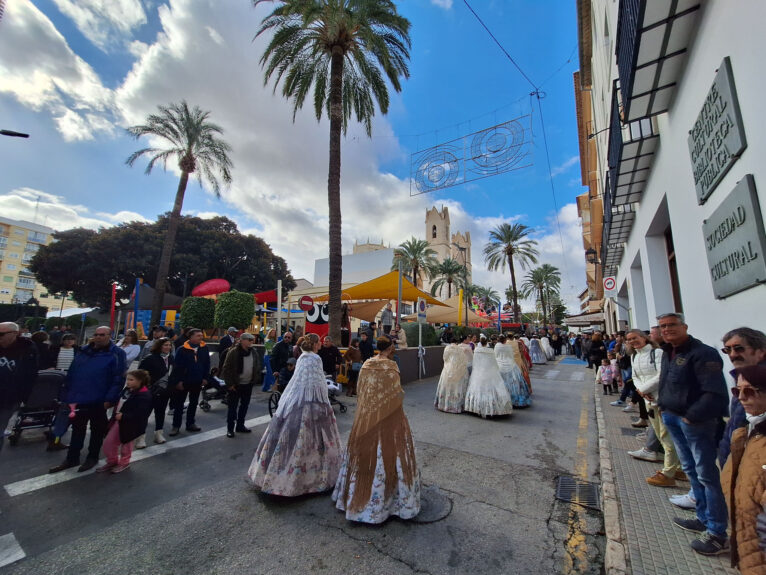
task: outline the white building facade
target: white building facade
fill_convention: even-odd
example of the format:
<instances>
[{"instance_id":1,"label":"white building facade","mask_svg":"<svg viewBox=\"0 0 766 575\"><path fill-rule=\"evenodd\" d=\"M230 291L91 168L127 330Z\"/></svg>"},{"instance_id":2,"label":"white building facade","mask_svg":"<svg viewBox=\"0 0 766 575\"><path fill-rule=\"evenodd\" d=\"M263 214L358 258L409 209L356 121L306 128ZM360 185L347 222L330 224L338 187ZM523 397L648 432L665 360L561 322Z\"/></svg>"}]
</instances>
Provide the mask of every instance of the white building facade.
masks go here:
<instances>
[{"instance_id":1,"label":"white building facade","mask_svg":"<svg viewBox=\"0 0 766 575\"><path fill-rule=\"evenodd\" d=\"M766 37L761 30L766 18L766 2L759 0L578 0L578 16L580 32L581 77L588 77L593 114L589 139L596 139L599 192L603 200L603 233L599 258L604 275L616 278L616 293L603 304L607 331L634 327L646 329L656 324L656 315L672 311L684 312L691 334L714 346L726 330L745 325L766 331L766 244L762 206L766 205L766 140L761 102L766 92L763 57L766 52Z\"/></svg>"}]
</instances>

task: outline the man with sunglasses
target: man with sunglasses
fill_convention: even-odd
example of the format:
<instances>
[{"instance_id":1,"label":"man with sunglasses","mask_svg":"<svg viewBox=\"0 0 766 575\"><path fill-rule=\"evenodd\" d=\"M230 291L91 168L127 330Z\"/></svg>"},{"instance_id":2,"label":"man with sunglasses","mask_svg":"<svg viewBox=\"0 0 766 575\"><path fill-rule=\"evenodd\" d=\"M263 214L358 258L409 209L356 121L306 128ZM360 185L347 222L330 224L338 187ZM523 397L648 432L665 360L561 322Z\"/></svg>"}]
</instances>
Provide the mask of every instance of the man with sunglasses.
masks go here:
<instances>
[{"instance_id":1,"label":"man with sunglasses","mask_svg":"<svg viewBox=\"0 0 766 575\"><path fill-rule=\"evenodd\" d=\"M2 449L6 428L11 418L30 390L36 376L38 368L38 360L37 347L30 339L19 337L19 326L12 322L1 322L0 327L0 450Z\"/></svg>"},{"instance_id":2,"label":"man with sunglasses","mask_svg":"<svg viewBox=\"0 0 766 575\"><path fill-rule=\"evenodd\" d=\"M716 464L716 453L724 418L728 413L729 395L723 373L723 361L715 349L690 336L682 313L669 313L658 316L658 324L664 341L658 399L663 420L674 442L683 470L689 478L696 502L696 519L674 518L673 523L684 530L700 533L700 537L691 542L691 548L702 555L716 555L727 552L729 545L727 534L728 512L721 485L719 469Z\"/></svg>"}]
</instances>

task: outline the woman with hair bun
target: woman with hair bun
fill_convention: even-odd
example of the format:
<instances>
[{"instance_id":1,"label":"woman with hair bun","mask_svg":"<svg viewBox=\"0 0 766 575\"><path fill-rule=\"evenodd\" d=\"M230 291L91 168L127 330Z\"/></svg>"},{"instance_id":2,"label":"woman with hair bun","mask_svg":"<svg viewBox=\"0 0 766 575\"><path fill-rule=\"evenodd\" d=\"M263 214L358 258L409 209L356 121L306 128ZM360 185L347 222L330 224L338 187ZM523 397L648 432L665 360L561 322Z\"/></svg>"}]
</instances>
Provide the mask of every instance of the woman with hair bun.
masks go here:
<instances>
[{"instance_id":1,"label":"woman with hair bun","mask_svg":"<svg viewBox=\"0 0 766 575\"><path fill-rule=\"evenodd\" d=\"M317 354L321 344L318 335L311 333L305 335L301 344L302 353L298 359L290 382L280 399L278 408L260 442L248 472L249 478L256 488L265 493L290 497L327 491L334 487L339 473L341 443L334 413L331 406L321 360Z\"/></svg>"}]
</instances>

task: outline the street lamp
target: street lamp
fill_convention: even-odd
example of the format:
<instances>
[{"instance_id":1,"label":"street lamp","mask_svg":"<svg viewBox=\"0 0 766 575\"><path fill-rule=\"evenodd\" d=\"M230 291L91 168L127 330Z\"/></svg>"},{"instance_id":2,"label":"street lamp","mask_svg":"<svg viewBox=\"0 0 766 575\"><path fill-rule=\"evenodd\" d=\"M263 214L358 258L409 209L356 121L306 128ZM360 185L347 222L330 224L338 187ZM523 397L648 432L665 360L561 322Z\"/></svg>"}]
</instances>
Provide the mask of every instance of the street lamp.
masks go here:
<instances>
[{"instance_id":1,"label":"street lamp","mask_svg":"<svg viewBox=\"0 0 766 575\"><path fill-rule=\"evenodd\" d=\"M594 133L588 135L587 138L589 140L593 139L595 136L599 134L609 130L610 128L611 127L607 127Z\"/></svg>"},{"instance_id":2,"label":"street lamp","mask_svg":"<svg viewBox=\"0 0 766 575\"><path fill-rule=\"evenodd\" d=\"M588 263L596 265L601 265L601 262L597 258L597 253L595 249L589 248L585 253L586 259Z\"/></svg>"}]
</instances>

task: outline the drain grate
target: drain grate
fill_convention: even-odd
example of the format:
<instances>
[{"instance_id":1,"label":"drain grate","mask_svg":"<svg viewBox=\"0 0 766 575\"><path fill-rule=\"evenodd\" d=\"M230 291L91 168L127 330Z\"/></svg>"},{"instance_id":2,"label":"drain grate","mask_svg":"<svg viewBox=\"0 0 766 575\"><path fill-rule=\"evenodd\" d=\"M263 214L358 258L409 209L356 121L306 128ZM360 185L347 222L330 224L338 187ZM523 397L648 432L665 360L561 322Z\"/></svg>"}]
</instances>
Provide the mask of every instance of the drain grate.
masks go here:
<instances>
[{"instance_id":1,"label":"drain grate","mask_svg":"<svg viewBox=\"0 0 766 575\"><path fill-rule=\"evenodd\" d=\"M599 486L597 484L581 480L571 476L560 476L558 479L555 497L560 500L573 503L597 510L601 510L600 503Z\"/></svg>"}]
</instances>

